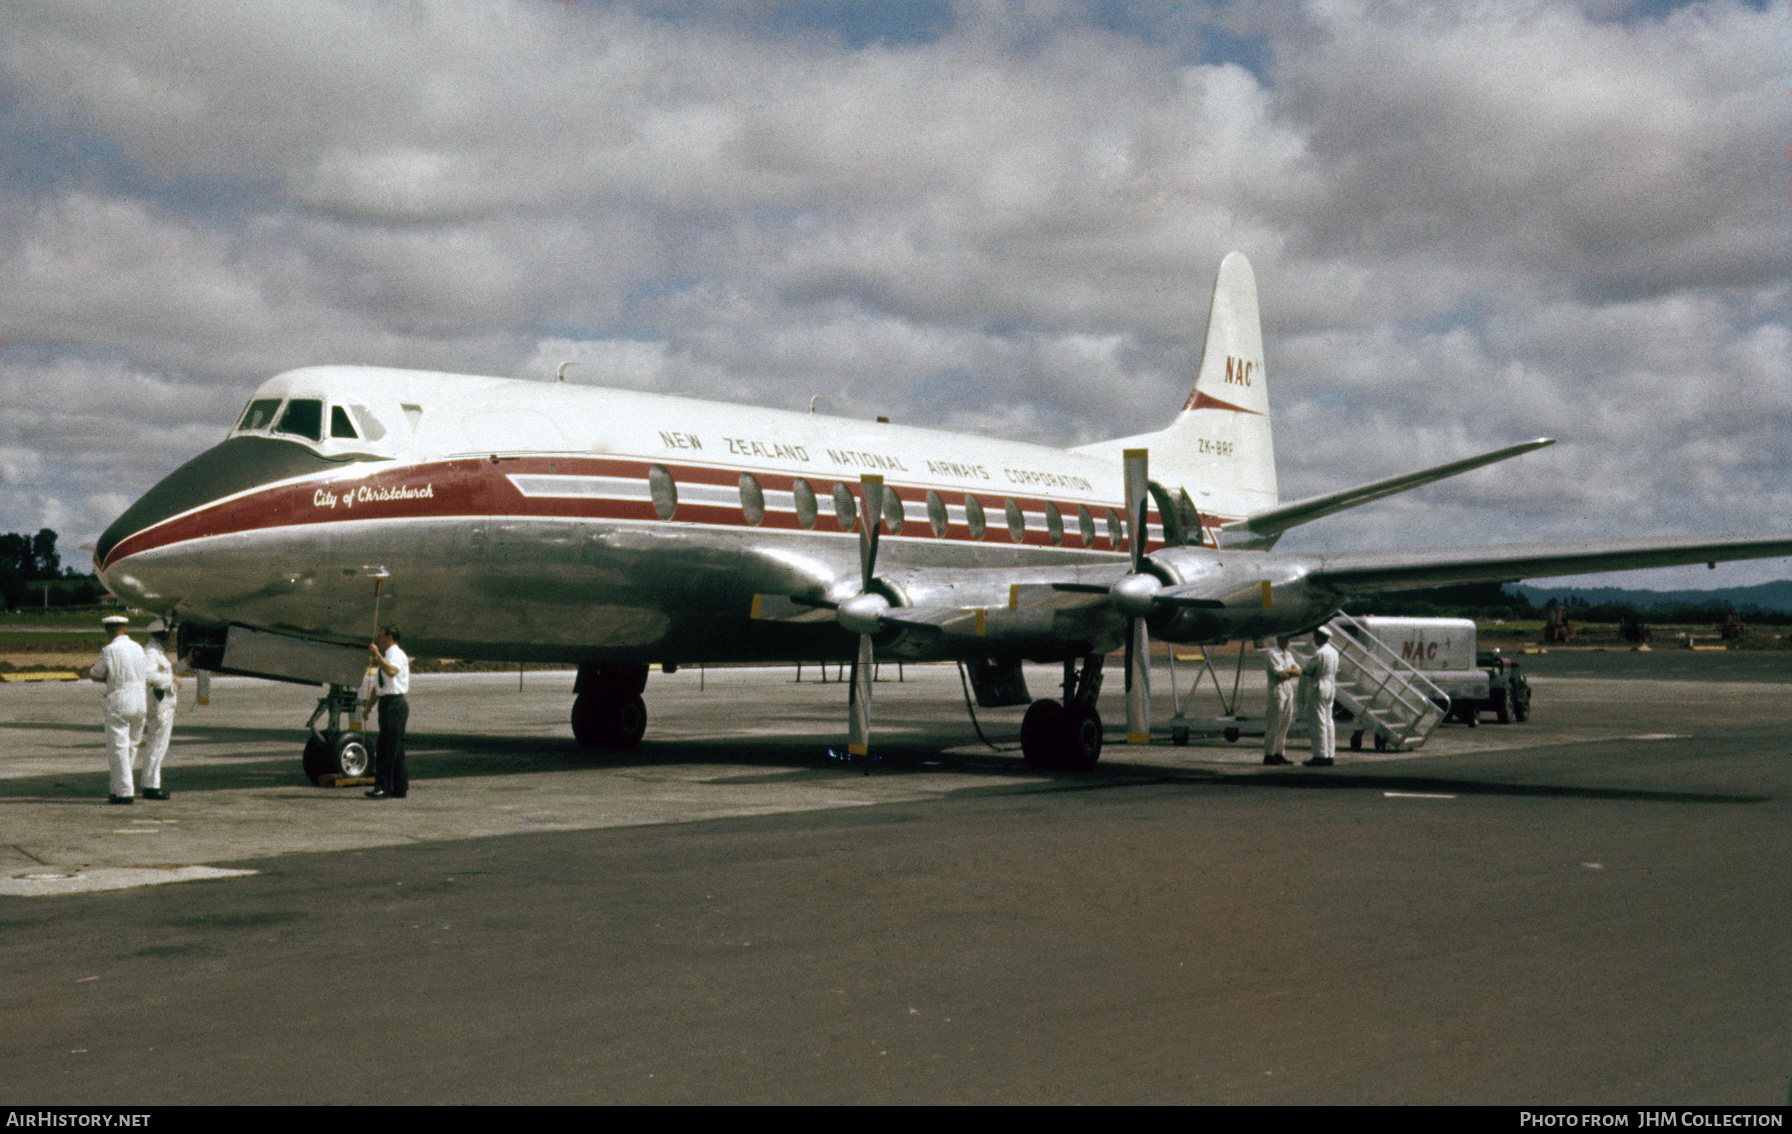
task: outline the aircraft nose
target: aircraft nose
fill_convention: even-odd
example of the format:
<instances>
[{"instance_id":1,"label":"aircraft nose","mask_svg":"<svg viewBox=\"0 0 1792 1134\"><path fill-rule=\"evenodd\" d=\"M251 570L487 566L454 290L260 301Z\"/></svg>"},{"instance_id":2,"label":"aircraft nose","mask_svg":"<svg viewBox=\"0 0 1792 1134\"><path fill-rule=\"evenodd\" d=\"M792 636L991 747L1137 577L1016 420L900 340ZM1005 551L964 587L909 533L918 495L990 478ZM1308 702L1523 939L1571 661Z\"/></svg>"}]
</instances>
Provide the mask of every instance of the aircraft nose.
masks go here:
<instances>
[{"instance_id":1,"label":"aircraft nose","mask_svg":"<svg viewBox=\"0 0 1792 1134\"><path fill-rule=\"evenodd\" d=\"M185 463L145 493L106 529L95 548L96 570L111 586L112 570L120 558L132 554L138 541L148 530L186 512L259 485L341 465L346 461L329 459L298 443L259 437L233 437Z\"/></svg>"}]
</instances>

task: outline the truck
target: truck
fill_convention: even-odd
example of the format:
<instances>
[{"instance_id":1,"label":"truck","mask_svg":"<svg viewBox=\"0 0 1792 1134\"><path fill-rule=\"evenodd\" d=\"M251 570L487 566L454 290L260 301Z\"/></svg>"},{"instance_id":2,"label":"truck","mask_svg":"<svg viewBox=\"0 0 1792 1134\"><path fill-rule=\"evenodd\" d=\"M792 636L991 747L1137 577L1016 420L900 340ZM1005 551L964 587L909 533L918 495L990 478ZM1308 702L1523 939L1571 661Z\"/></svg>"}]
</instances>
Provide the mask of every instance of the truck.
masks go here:
<instances>
[{"instance_id":1,"label":"truck","mask_svg":"<svg viewBox=\"0 0 1792 1134\"><path fill-rule=\"evenodd\" d=\"M1531 693L1517 660L1495 651L1477 651L1476 625L1471 619L1379 616L1359 616L1355 621L1400 657L1436 684L1450 700L1446 710L1449 716L1472 727L1483 713L1491 713L1500 724L1528 719Z\"/></svg>"}]
</instances>

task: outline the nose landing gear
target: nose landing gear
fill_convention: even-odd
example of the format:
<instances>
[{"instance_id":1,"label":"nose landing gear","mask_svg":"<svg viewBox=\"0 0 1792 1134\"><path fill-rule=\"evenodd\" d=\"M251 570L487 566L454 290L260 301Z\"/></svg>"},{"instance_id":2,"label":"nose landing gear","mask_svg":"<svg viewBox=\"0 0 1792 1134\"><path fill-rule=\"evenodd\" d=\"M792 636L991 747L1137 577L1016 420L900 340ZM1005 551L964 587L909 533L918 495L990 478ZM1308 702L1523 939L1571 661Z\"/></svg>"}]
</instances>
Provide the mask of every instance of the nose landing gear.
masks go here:
<instances>
[{"instance_id":1,"label":"nose landing gear","mask_svg":"<svg viewBox=\"0 0 1792 1134\"><path fill-rule=\"evenodd\" d=\"M356 706L357 690L333 684L320 700L307 725L309 733L303 756L303 770L312 783L322 785L326 776L353 779L371 775L373 760L362 732L340 728L343 713L352 715ZM319 731L317 723L327 712L328 726Z\"/></svg>"}]
</instances>

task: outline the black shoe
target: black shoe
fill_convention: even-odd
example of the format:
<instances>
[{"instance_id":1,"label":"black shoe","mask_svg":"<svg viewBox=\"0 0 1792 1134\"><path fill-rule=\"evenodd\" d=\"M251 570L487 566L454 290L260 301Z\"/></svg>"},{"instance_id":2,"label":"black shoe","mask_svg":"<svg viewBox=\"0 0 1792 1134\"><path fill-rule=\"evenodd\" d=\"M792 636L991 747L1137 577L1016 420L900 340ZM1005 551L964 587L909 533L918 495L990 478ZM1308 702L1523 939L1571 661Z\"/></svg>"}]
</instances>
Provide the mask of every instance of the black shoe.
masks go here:
<instances>
[{"instance_id":1,"label":"black shoe","mask_svg":"<svg viewBox=\"0 0 1792 1134\"><path fill-rule=\"evenodd\" d=\"M168 800L172 797L167 790L159 788L144 788L141 793L142 797L146 799L162 801Z\"/></svg>"},{"instance_id":2,"label":"black shoe","mask_svg":"<svg viewBox=\"0 0 1792 1134\"><path fill-rule=\"evenodd\" d=\"M1335 762L1333 757L1327 756L1315 756L1304 762L1305 766L1314 767L1328 767L1333 766Z\"/></svg>"},{"instance_id":3,"label":"black shoe","mask_svg":"<svg viewBox=\"0 0 1792 1134\"><path fill-rule=\"evenodd\" d=\"M134 798L131 796L109 795L109 803L113 805L129 805L134 804Z\"/></svg>"},{"instance_id":4,"label":"black shoe","mask_svg":"<svg viewBox=\"0 0 1792 1134\"><path fill-rule=\"evenodd\" d=\"M1293 763L1284 756L1283 754L1276 754L1266 755L1263 759L1263 764L1273 766L1278 766L1289 765Z\"/></svg>"},{"instance_id":5,"label":"black shoe","mask_svg":"<svg viewBox=\"0 0 1792 1134\"><path fill-rule=\"evenodd\" d=\"M375 788L366 792L365 795L368 799L381 800L392 798L390 794L382 789Z\"/></svg>"}]
</instances>

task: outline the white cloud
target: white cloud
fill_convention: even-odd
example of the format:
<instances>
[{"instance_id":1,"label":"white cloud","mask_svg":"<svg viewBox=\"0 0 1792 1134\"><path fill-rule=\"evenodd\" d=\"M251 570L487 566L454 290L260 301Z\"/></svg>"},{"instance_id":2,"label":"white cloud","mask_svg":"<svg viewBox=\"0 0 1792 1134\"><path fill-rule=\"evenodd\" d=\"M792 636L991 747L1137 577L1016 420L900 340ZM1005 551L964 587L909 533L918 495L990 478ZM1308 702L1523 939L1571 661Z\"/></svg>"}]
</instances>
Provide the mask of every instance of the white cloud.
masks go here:
<instances>
[{"instance_id":1,"label":"white cloud","mask_svg":"<svg viewBox=\"0 0 1792 1134\"><path fill-rule=\"evenodd\" d=\"M784 6L337 3L13 5L0 55L0 152L17 153L0 187L0 471L0 527L20 527L57 509L88 539L117 504L221 433L250 388L280 368L339 360L540 376L573 358L572 379L802 408L819 392L833 411L1065 443L1148 429L1178 406L1194 366L1214 265L1232 247L1253 257L1262 291L1285 493L1296 495L1450 459L1546 432L1558 448L1320 524L1299 538L1361 545L1787 526L1792 474L1792 312L1784 170L1783 14L1723 0L1683 5L1658 18L1607 4L1188 6L1105 13L1083 4L956 6L951 21L882 43L791 25ZM1254 68L1199 59L1212 29L1253 45Z\"/></svg>"}]
</instances>

